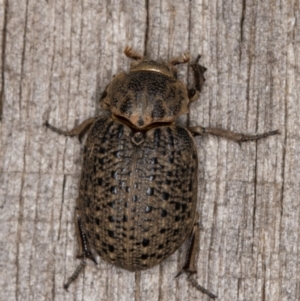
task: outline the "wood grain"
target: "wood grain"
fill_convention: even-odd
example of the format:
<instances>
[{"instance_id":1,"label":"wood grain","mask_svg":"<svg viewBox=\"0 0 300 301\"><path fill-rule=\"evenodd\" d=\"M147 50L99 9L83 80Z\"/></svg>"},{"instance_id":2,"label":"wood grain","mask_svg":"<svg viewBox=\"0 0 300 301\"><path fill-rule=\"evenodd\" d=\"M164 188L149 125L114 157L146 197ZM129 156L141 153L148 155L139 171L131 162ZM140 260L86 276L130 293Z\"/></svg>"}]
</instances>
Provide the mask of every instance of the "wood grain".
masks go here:
<instances>
[{"instance_id":1,"label":"wood grain","mask_svg":"<svg viewBox=\"0 0 300 301\"><path fill-rule=\"evenodd\" d=\"M3 109L0 131L0 294L2 300L143 300L147 301L162 300L209 300L209 298L189 285L185 276L173 279L183 264L186 246L184 246L161 265L147 271L134 274L114 267L99 259L98 267L90 262L85 271L66 293L63 284L76 267L77 244L73 216L81 165L81 145L77 139L65 138L47 130L41 125L45 121L62 128L70 128L82 121L99 113L99 96L115 74L119 71L128 69L130 62L123 53L126 44L153 58L167 59L189 51L194 59L201 53L203 66L208 67L206 84L199 100L192 104L188 120L193 125L220 127L239 132L254 133L280 129L282 135L240 145L215 137L200 137L196 139L199 152L199 208L201 230L197 281L219 296L218 300L280 301L300 299L300 208L299 203L300 181L300 89L300 5L299 0L274 1L161 0L130 1L68 0L0 0L0 93ZM181 66L179 76L189 84L193 82L187 66Z\"/></svg>"}]
</instances>

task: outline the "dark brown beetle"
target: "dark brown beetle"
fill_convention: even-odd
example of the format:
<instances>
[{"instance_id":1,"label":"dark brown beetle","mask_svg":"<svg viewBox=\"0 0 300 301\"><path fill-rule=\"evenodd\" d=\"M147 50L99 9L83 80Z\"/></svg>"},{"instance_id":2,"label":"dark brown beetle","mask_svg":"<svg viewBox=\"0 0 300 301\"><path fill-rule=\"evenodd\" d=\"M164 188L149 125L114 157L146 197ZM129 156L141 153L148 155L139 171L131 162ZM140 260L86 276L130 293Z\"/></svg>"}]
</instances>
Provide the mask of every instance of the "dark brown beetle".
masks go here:
<instances>
[{"instance_id":1,"label":"dark brown beetle","mask_svg":"<svg viewBox=\"0 0 300 301\"><path fill-rule=\"evenodd\" d=\"M198 249L199 231L196 212L197 198L197 153L193 138L194 135L212 134L239 142L261 139L279 132L273 131L257 135L246 135L234 133L222 129L197 127L184 128L175 124L177 117L188 112L189 103L197 98L205 80L203 75L207 68L198 64L200 55L192 65L195 81L195 88L189 89L178 79L175 65L188 62L189 57L184 55L167 63L148 60L127 47L124 54L137 61L131 65L130 73L120 72L108 86L101 99L103 108L112 114L108 117L100 116L88 119L70 131L63 131L52 126L46 122L46 126L56 132L68 136L81 136L88 131L87 139L85 143L83 164L76 210L78 228L81 239L82 255L81 263L65 285L66 289L77 277L89 258L96 262L90 250L96 251L104 260L129 271L137 271L150 268L160 263L177 250L189 236L190 242L186 262L181 272L187 273L189 281L197 288L212 298L216 297L197 283L191 275L196 273L195 258Z\"/></svg>"}]
</instances>

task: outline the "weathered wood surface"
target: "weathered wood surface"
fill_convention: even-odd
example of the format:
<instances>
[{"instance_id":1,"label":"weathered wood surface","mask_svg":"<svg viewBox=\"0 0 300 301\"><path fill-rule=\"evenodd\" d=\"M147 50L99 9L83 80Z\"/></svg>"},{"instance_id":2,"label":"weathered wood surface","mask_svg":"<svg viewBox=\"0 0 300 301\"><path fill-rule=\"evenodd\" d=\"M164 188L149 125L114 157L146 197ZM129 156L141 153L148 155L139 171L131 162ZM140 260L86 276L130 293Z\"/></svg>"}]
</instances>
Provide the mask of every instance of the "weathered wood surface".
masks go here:
<instances>
[{"instance_id":1,"label":"weathered wood surface","mask_svg":"<svg viewBox=\"0 0 300 301\"><path fill-rule=\"evenodd\" d=\"M300 190L300 117L299 95L300 79L300 0L275 1L271 0L227 1L205 0L180 1L160 0L131 1L67 0L0 0L0 67L0 83L3 106L3 114L0 126L0 227L0 300L208 300L209 298L190 286L184 276L173 279L183 264L185 245L159 267L137 274L118 269L100 260L98 267L90 262L85 271L67 292L61 287L78 263L76 259L77 245L73 215L79 177L82 145L76 139L66 138L46 130L42 125L45 120L61 128L71 128L77 123L99 112L99 95L117 71L128 68L129 62L122 53L126 44L152 57L166 59L188 51L195 57L201 52L203 64L208 67L206 85L200 99L191 106L190 120L197 124L219 127L241 132L252 133L280 129L282 135L241 145L214 137L197 137L200 164L199 179L199 209L201 230L198 263L198 282L219 296L218 300L257 300L280 301L300 299L300 208L299 204ZM181 66L181 79L192 83L186 66Z\"/></svg>"}]
</instances>

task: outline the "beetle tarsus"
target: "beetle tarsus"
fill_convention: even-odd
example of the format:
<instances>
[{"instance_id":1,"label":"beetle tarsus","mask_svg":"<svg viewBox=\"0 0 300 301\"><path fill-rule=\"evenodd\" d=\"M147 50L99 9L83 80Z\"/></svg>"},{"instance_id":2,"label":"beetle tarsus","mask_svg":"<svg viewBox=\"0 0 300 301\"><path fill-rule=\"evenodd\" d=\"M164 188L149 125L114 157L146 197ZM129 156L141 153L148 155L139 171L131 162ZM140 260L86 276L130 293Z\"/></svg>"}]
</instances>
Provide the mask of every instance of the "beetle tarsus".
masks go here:
<instances>
[{"instance_id":1,"label":"beetle tarsus","mask_svg":"<svg viewBox=\"0 0 300 301\"><path fill-rule=\"evenodd\" d=\"M201 291L203 293L209 296L210 298L214 299L218 298L216 297L218 296L212 293L202 286L198 284L196 280L192 277L193 275L193 273L188 273L187 280L188 278L188 280L192 285L193 286L197 289Z\"/></svg>"},{"instance_id":2,"label":"beetle tarsus","mask_svg":"<svg viewBox=\"0 0 300 301\"><path fill-rule=\"evenodd\" d=\"M207 295L211 298L214 299L218 296L212 293L208 290L199 284L197 282L193 277L194 273L195 274L197 273L192 271L192 272L187 270L183 268L175 277L176 278L180 276L180 275L184 273L187 274L187 279L195 288L199 290L203 293Z\"/></svg>"},{"instance_id":3,"label":"beetle tarsus","mask_svg":"<svg viewBox=\"0 0 300 301\"><path fill-rule=\"evenodd\" d=\"M218 296L212 293L208 290L199 284L197 282L192 276L197 273L195 272L191 272L183 268L175 277L176 278L180 276L180 275L184 273L187 274L187 279L195 288L199 290L203 293L207 295L211 298L214 299Z\"/></svg>"},{"instance_id":4,"label":"beetle tarsus","mask_svg":"<svg viewBox=\"0 0 300 301\"><path fill-rule=\"evenodd\" d=\"M218 297L212 293L205 288L198 284L194 278L193 279L191 275L196 274L196 266L195 262L197 253L199 248L199 237L200 233L199 224L195 222L189 241L189 245L188 250L186 256L185 263L183 267L179 273L177 274L175 278L179 277L179 276L184 273L188 275L187 279L192 285L203 293L214 299ZM197 216L198 218L198 213L197 212ZM197 221L199 219L197 218L196 218Z\"/></svg>"},{"instance_id":5,"label":"beetle tarsus","mask_svg":"<svg viewBox=\"0 0 300 301\"><path fill-rule=\"evenodd\" d=\"M73 281L77 279L78 275L79 275L86 265L86 258L84 257L81 262L77 267L73 274L69 277L68 281L64 284L64 288L67 292L68 290L68 288Z\"/></svg>"}]
</instances>

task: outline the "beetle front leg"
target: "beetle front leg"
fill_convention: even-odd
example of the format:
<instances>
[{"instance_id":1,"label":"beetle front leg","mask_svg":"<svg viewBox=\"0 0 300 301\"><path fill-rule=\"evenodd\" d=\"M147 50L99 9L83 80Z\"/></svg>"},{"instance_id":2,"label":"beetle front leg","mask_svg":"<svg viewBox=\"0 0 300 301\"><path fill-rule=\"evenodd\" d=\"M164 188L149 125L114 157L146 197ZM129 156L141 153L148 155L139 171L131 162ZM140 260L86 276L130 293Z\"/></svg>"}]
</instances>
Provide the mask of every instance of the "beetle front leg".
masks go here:
<instances>
[{"instance_id":1,"label":"beetle front leg","mask_svg":"<svg viewBox=\"0 0 300 301\"><path fill-rule=\"evenodd\" d=\"M69 131L65 131L55 127L49 124L47 120L44 124L44 126L57 133L62 135L71 137L76 136L78 136L78 138L81 142L81 139L83 136L89 129L96 119L95 117L91 118L90 118L84 121L79 125L74 127L73 129Z\"/></svg>"},{"instance_id":2,"label":"beetle front leg","mask_svg":"<svg viewBox=\"0 0 300 301\"><path fill-rule=\"evenodd\" d=\"M199 247L199 237L200 233L199 224L195 222L193 229L189 243L189 247L187 252L186 259L185 263L182 269L178 274L176 277L177 277L183 273L185 273L189 276L187 278L190 283L197 289L208 296L213 299L217 298L218 297L197 283L193 276L197 272L195 263L196 257Z\"/></svg>"},{"instance_id":3,"label":"beetle front leg","mask_svg":"<svg viewBox=\"0 0 300 301\"><path fill-rule=\"evenodd\" d=\"M207 70L207 68L203 66L198 63L201 57L199 54L198 56L194 63L192 64L191 65L193 71L194 81L195 88L189 89L188 90L188 96L191 103L199 98L199 95L202 90L205 80L204 74Z\"/></svg>"},{"instance_id":4,"label":"beetle front leg","mask_svg":"<svg viewBox=\"0 0 300 301\"><path fill-rule=\"evenodd\" d=\"M86 264L86 259L90 259L96 264L98 263L97 262L90 249L88 245L88 243L87 238L82 225L80 217L78 215L76 216L79 235L79 236L81 243L82 254L76 257L82 259L80 263L75 270L73 274L69 277L68 281L64 284L64 287L67 291L69 286L74 280L76 280L78 276L84 268Z\"/></svg>"},{"instance_id":5,"label":"beetle front leg","mask_svg":"<svg viewBox=\"0 0 300 301\"><path fill-rule=\"evenodd\" d=\"M199 126L194 126L196 127L189 127L188 130L193 134L197 136L198 135L208 135L206 134L214 135L220 137L240 143L250 141L254 141L268 137L274 135L280 134L279 130L274 130L269 132L261 133L263 134L250 135L239 133L237 133L230 131L218 128L207 128Z\"/></svg>"}]
</instances>

